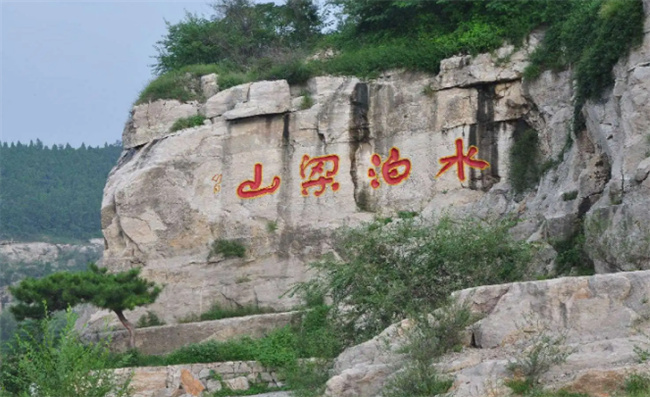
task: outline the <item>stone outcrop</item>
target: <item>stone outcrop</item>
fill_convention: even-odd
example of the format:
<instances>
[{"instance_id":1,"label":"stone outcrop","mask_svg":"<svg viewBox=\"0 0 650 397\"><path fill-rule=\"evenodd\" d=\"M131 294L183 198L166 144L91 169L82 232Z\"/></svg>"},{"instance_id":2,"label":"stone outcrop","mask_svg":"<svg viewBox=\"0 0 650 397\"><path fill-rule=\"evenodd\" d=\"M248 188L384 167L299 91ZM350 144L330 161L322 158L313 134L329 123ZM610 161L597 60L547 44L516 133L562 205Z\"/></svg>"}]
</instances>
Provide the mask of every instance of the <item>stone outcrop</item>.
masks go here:
<instances>
[{"instance_id":1,"label":"stone outcrop","mask_svg":"<svg viewBox=\"0 0 650 397\"><path fill-rule=\"evenodd\" d=\"M299 319L299 312L287 312L228 318L217 320L186 323L142 328L138 328L136 332L136 347L140 353L150 355L160 355L169 353L179 348L190 344L211 341L221 342L244 337L261 338L274 330L291 324ZM129 348L129 336L127 330L121 330L110 333L111 345L111 350L118 352L126 352ZM85 334L88 340L97 341L104 339L108 334L97 332Z\"/></svg>"},{"instance_id":2,"label":"stone outcrop","mask_svg":"<svg viewBox=\"0 0 650 397\"><path fill-rule=\"evenodd\" d=\"M507 370L507 364L520 358L542 335L558 341L558 345L570 353L565 363L554 366L542 375L541 383L550 388L563 388L592 395L609 396L620 389L623 380L633 372L650 373L647 363L642 363L634 348L647 349L650 344L650 307L647 296L650 290L650 271L642 271L490 286L467 289L454 294L459 304L465 304L482 319L468 328L471 335L463 351L444 356L437 365L440 372L454 380L452 391L457 397L510 395L503 382L514 375ZM389 328L376 338L347 350L338 357L334 368L335 374L328 382L326 395L339 397L350 396L361 397L380 396L384 383L405 364L398 352L410 324L405 321Z\"/></svg>"},{"instance_id":3,"label":"stone outcrop","mask_svg":"<svg viewBox=\"0 0 650 397\"><path fill-rule=\"evenodd\" d=\"M290 86L284 81L247 83L218 92L218 75L202 79L206 103L163 100L136 106L123 134L124 152L107 180L102 207L102 226L106 241L106 265L115 270L142 266L144 276L165 286L159 300L149 309L162 314L168 324L213 303L261 305L286 311L297 301L285 293L296 283L310 278L306 264L332 249L331 234L336 228L403 211L414 211L432 219L446 213L488 217L514 216L520 219L512 234L540 245L538 271L552 269L556 253L549 243L571 239L584 230L588 253L598 273L650 268L650 216L647 207L649 182L650 118L646 99L649 94L650 36L614 68L615 86L597 102L588 102L582 109L586 127L573 132L573 88L571 71L555 73L548 71L530 82L522 77L529 53L539 42L542 34L535 31L521 49L505 46L494 53L443 59L438 76L393 70L367 82L354 77L317 76L301 86ZM512 191L510 150L530 128L538 132L540 163L553 164L534 188L520 194ZM465 155L472 145L477 151L473 158L487 162L489 166L463 167L464 176L455 165L442 174L442 159L462 150ZM226 240L246 246L246 258L231 258L211 251L214 241ZM204 125L172 133L170 127L176 119L199 113L207 118Z\"/></svg>"},{"instance_id":4,"label":"stone outcrop","mask_svg":"<svg viewBox=\"0 0 650 397\"><path fill-rule=\"evenodd\" d=\"M287 309L295 305L295 298L283 294L296 282L308 279L306 263L331 250L330 234L338 227L372 219L375 213L436 210L478 202L492 190L508 191L508 151L514 137L527 123L521 119L530 110L520 80L527 49L512 53L510 66L498 66L491 56L451 60L438 77L402 72L388 73L368 83L352 77L315 77L302 87L289 87L285 81L250 83L220 91L200 105L186 104L187 113L169 112L149 127L133 123L144 110L138 106L124 133L125 151L107 181L102 208L102 225L107 244L106 263L114 271L139 265L145 277L166 285L161 296L150 309L163 315L168 322L215 302L259 305ZM440 166L437 159L456 153L455 139L463 138L463 151L475 144L479 158L491 164L485 171L466 168L467 177L461 182L454 168L436 179ZM242 259L210 254L212 242L219 239L235 241L246 246L246 257ZM209 119L206 125L173 133L164 129L176 119L194 113L195 109ZM158 101L144 106L153 107L182 106L169 101ZM513 48L504 48L504 54L514 52ZM306 94L312 106L304 106ZM255 177L259 164L259 182Z\"/></svg>"}]
</instances>

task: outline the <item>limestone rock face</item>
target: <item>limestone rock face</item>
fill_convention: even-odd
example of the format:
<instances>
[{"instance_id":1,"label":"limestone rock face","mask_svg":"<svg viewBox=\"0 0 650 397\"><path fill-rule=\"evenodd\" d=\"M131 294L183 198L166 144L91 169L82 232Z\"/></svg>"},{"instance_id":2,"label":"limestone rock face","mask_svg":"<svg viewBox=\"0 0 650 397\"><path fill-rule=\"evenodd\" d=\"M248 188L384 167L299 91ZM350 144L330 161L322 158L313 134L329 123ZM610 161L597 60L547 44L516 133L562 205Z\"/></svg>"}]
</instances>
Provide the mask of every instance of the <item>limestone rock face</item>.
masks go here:
<instances>
[{"instance_id":1,"label":"limestone rock face","mask_svg":"<svg viewBox=\"0 0 650 397\"><path fill-rule=\"evenodd\" d=\"M198 104L194 103L182 103L176 100L157 100L153 102L134 106L130 119L125 128L122 141L124 149L127 149L139 146L156 139L162 138L169 133L172 126L176 120L196 115L198 112Z\"/></svg>"},{"instance_id":2,"label":"limestone rock face","mask_svg":"<svg viewBox=\"0 0 650 397\"><path fill-rule=\"evenodd\" d=\"M237 103L234 109L227 111L223 115L226 120L232 120L272 114L279 114L289 111L291 104L290 90L289 86L285 80L267 81L256 82L250 85L246 101Z\"/></svg>"},{"instance_id":3,"label":"limestone rock face","mask_svg":"<svg viewBox=\"0 0 650 397\"><path fill-rule=\"evenodd\" d=\"M560 340L560 347L571 353L565 363L554 366L542 376L542 384L552 388L566 388L573 392L609 394L618 389L625 378L634 371L648 374L647 364L640 364L634 346L646 346L650 329L650 309L645 298L650 288L650 271L644 271L510 284L472 288L455 293L456 299L483 318L470 327L471 341L461 352L445 355L437 365L443 374L454 379L453 395L458 397L508 395L508 389L503 387L503 381L514 376L507 369L508 362L515 361L543 335ZM404 333L395 330L408 330L408 322L403 322L392 326L372 340L344 351L336 360L333 377L328 381L326 395L332 397L355 396L362 397L379 396L386 381L404 365L404 359L395 353L404 342Z\"/></svg>"},{"instance_id":4,"label":"limestone rock face","mask_svg":"<svg viewBox=\"0 0 650 397\"><path fill-rule=\"evenodd\" d=\"M144 276L166 286L157 302L148 309L162 314L168 324L217 303L234 305L249 304L288 310L297 301L284 293L295 283L310 278L306 264L333 249L331 235L336 228L403 211L414 211L429 219L445 214L490 217L514 216L520 220L512 234L545 247L536 265L540 270L552 269L556 254L549 242L571 239L584 230L589 255L598 272L650 268L650 214L646 200L649 196L650 112L647 98L650 94L650 37L615 67L616 86L600 101L586 104L583 111L586 122L584 131L572 131L574 93L571 72L546 72L531 82L521 78L528 56L541 37L536 31L521 49L505 46L494 53L443 59L438 76L392 70L366 82L354 77L317 76L301 86L290 87L285 80L248 83L217 92L202 104L163 100L136 107L124 133L125 150L107 180L102 205L102 227L106 242L105 263L113 270L142 267ZM516 193L512 190L510 150L530 128L538 132L539 162L552 165L533 189ZM169 134L168 128L175 119L198 113L210 119L202 126ZM221 239L245 246L245 258L230 257L211 249ZM458 167L454 160L468 155L470 149L478 163Z\"/></svg>"}]
</instances>

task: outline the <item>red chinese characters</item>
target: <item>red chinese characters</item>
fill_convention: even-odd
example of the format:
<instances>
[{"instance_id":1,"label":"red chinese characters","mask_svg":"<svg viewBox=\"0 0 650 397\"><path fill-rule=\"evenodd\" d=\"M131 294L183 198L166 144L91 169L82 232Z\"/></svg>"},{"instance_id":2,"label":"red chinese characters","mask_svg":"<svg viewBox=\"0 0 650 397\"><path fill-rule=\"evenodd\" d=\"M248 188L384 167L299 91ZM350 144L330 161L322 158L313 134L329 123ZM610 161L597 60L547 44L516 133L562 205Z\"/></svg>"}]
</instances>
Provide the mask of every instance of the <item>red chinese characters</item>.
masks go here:
<instances>
[{"instance_id":1,"label":"red chinese characters","mask_svg":"<svg viewBox=\"0 0 650 397\"><path fill-rule=\"evenodd\" d=\"M248 180L241 183L237 189L237 195L241 198L247 199L260 197L269 194L273 194L280 187L281 181L280 177L274 175L271 185L265 187L261 187L263 177L262 164L256 163L254 169L254 180Z\"/></svg>"},{"instance_id":2,"label":"red chinese characters","mask_svg":"<svg viewBox=\"0 0 650 397\"><path fill-rule=\"evenodd\" d=\"M334 178L338 172L339 168L339 155L327 155L310 158L308 155L304 155L300 165L300 176L305 181L301 184L302 188L301 194L308 197L310 188L314 187L319 188L313 192L314 196L319 197L324 193L329 184L331 187L332 191L337 191L340 187L338 182L335 182Z\"/></svg>"},{"instance_id":3,"label":"red chinese characters","mask_svg":"<svg viewBox=\"0 0 650 397\"><path fill-rule=\"evenodd\" d=\"M390 149L390 153L388 157L382 164L381 157L377 154L373 154L371 161L375 167L381 167L381 174L385 182L389 185L397 185L409 178L411 170L411 163L409 159L405 158L400 158L400 150L394 147ZM373 178L370 185L375 189L380 187L379 175L375 168L368 168L368 177Z\"/></svg>"},{"instance_id":4,"label":"red chinese characters","mask_svg":"<svg viewBox=\"0 0 650 397\"><path fill-rule=\"evenodd\" d=\"M440 164L444 167L437 173L436 178L440 176L447 171L453 166L456 165L458 178L461 182L465 181L465 163L471 168L483 170L490 166L487 161L473 158L478 154L478 148L474 146L470 146L465 156L463 150L463 138L459 138L455 141L456 151L456 155L445 157L439 159Z\"/></svg>"}]
</instances>

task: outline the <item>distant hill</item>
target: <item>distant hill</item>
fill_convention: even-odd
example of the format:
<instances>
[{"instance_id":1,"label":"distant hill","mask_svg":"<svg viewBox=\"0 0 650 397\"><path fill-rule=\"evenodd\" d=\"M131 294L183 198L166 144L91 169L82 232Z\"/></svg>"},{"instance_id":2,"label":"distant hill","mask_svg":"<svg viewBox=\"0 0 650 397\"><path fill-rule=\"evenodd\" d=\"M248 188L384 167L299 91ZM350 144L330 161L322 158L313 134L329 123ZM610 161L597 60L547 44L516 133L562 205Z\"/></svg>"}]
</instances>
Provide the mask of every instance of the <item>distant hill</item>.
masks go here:
<instances>
[{"instance_id":1,"label":"distant hill","mask_svg":"<svg viewBox=\"0 0 650 397\"><path fill-rule=\"evenodd\" d=\"M0 240L66 242L71 242L101 237L100 212L103 189L108 174L117 161L122 149L121 142L94 148L83 145L78 148L73 148L69 145L54 145L48 148L38 140L28 144L4 142L0 144Z\"/></svg>"}]
</instances>

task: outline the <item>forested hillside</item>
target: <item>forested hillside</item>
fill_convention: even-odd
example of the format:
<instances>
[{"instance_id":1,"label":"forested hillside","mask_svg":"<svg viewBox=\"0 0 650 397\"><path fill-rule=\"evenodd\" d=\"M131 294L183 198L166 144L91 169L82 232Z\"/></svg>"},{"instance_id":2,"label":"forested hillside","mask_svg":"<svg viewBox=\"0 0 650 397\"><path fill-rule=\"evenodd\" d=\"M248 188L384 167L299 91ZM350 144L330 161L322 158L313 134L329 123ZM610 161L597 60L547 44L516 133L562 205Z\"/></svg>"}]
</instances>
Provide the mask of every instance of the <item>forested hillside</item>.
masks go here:
<instances>
[{"instance_id":1,"label":"forested hillside","mask_svg":"<svg viewBox=\"0 0 650 397\"><path fill-rule=\"evenodd\" d=\"M115 164L121 152L121 142L96 148L83 146L74 149L69 145L55 145L48 147L38 141L27 144L3 142L0 147L0 240L66 242L101 237L100 210L103 189L108 173Z\"/></svg>"}]
</instances>

